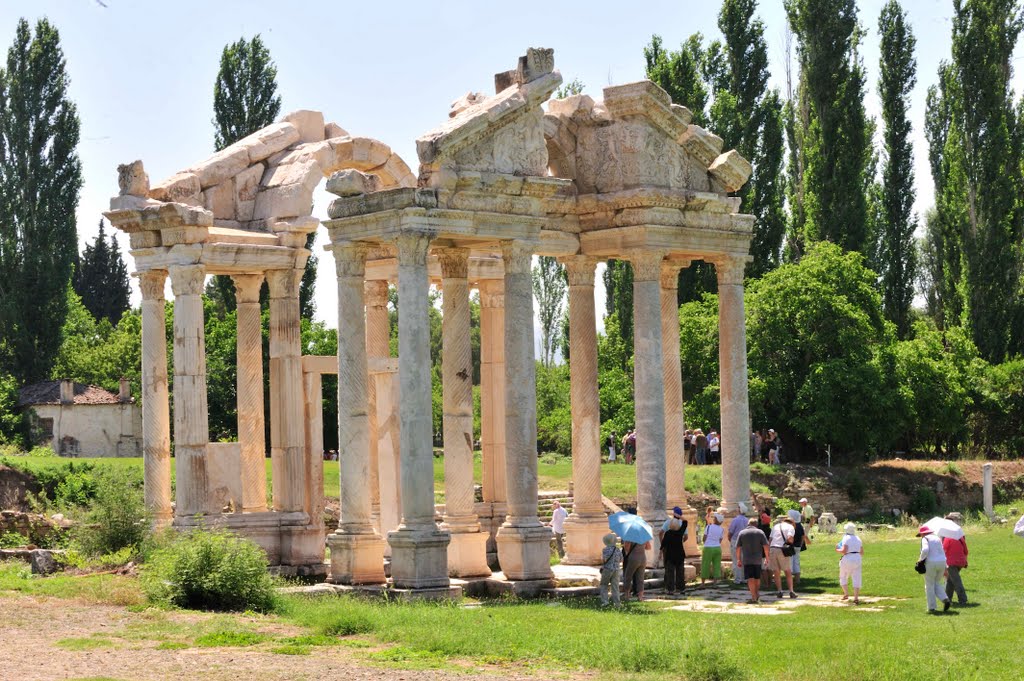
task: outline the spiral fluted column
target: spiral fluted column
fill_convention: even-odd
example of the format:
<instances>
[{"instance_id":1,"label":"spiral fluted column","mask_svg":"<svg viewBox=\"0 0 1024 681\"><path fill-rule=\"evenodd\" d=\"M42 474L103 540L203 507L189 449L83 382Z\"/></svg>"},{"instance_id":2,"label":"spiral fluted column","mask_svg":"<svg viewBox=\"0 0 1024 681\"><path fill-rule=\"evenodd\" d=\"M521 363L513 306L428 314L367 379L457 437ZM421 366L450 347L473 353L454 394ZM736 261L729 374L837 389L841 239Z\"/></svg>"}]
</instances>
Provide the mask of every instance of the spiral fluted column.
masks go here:
<instances>
[{"instance_id":1,"label":"spiral fluted column","mask_svg":"<svg viewBox=\"0 0 1024 681\"><path fill-rule=\"evenodd\" d=\"M261 312L259 298L263 277L257 274L233 275L236 293L237 309L237 413L243 512L262 512L266 509L265 438Z\"/></svg>"},{"instance_id":2,"label":"spiral fluted column","mask_svg":"<svg viewBox=\"0 0 1024 681\"><path fill-rule=\"evenodd\" d=\"M750 505L750 457L749 453L750 427L744 305L744 270L747 259L740 257L724 257L715 261L719 290L720 380L722 455L722 473L723 505L731 512L736 510L740 501Z\"/></svg>"}]
</instances>

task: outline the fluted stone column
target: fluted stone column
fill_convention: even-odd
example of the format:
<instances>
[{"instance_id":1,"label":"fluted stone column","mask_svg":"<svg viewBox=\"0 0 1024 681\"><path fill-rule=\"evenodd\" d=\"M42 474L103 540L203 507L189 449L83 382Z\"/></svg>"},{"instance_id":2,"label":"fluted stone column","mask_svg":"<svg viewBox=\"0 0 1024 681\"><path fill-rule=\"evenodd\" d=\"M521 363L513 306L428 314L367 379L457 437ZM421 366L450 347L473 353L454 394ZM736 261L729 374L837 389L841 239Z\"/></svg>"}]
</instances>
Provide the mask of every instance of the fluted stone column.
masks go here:
<instances>
[{"instance_id":1,"label":"fluted stone column","mask_svg":"<svg viewBox=\"0 0 1024 681\"><path fill-rule=\"evenodd\" d=\"M649 554L648 565L655 565L660 559L657 531L666 518L665 395L661 309L661 271L663 254L659 252L643 252L631 256L634 275L634 363L636 444L637 511L656 531L652 550Z\"/></svg>"},{"instance_id":2,"label":"fluted stone column","mask_svg":"<svg viewBox=\"0 0 1024 681\"><path fill-rule=\"evenodd\" d=\"M573 482L574 486L573 509L566 522L566 564L596 565L601 563L602 542L601 537L609 531L602 501L601 484L600 409L598 388L597 343L594 291L594 278L597 259L587 256L573 256L562 260L567 270L569 287L570 359Z\"/></svg>"},{"instance_id":3,"label":"fluted stone column","mask_svg":"<svg viewBox=\"0 0 1024 681\"><path fill-rule=\"evenodd\" d=\"M686 457L683 444L685 431L680 352L680 334L678 292L678 281L679 271L683 264L677 261L663 263L661 274L661 309L663 356L663 378L665 387L666 473L666 508L680 507L683 511L683 517L688 523L689 532L685 547L686 554L691 556L699 554L696 529L697 511L688 505L685 490Z\"/></svg>"},{"instance_id":4,"label":"fluted stone column","mask_svg":"<svg viewBox=\"0 0 1024 681\"><path fill-rule=\"evenodd\" d=\"M722 504L732 515L741 501L750 506L750 457L749 453L750 429L744 303L744 271L746 260L741 257L727 257L715 261L719 292L720 376L721 393L722 481L723 497Z\"/></svg>"},{"instance_id":5,"label":"fluted stone column","mask_svg":"<svg viewBox=\"0 0 1024 681\"><path fill-rule=\"evenodd\" d=\"M492 564L496 564L497 550L495 536L506 515L507 490L505 480L505 422L504 401L505 379L504 344L504 279L478 281L480 300L480 331L481 379L480 386L482 491L483 503L478 514L482 523L486 523L488 538L488 551L492 559Z\"/></svg>"},{"instance_id":6,"label":"fluted stone column","mask_svg":"<svg viewBox=\"0 0 1024 681\"><path fill-rule=\"evenodd\" d=\"M211 514L220 512L210 488L206 455L206 449L209 442L204 319L201 295L204 289L205 269L203 265L183 265L170 267L172 287L175 297L174 322L174 431L176 474L176 518L184 520L198 514Z\"/></svg>"},{"instance_id":7,"label":"fluted stone column","mask_svg":"<svg viewBox=\"0 0 1024 681\"><path fill-rule=\"evenodd\" d=\"M145 505L156 526L165 526L172 520L170 459L170 421L168 379L166 351L165 300L164 294L167 271L151 270L138 273L142 297L142 411Z\"/></svg>"},{"instance_id":8,"label":"fluted stone column","mask_svg":"<svg viewBox=\"0 0 1024 681\"><path fill-rule=\"evenodd\" d=\"M274 510L285 512L303 511L304 468L303 461L304 443L300 325L298 293L302 270L268 270L267 278L270 295L270 351L269 355L272 477Z\"/></svg>"},{"instance_id":9,"label":"fluted stone column","mask_svg":"<svg viewBox=\"0 0 1024 681\"><path fill-rule=\"evenodd\" d=\"M451 532L451 540L447 552L449 575L459 577L490 575L486 557L487 535L482 533L474 507L473 460L473 424L472 367L467 249L451 248L438 251L442 277L443 310L442 327L443 433L444 444L445 504L444 526Z\"/></svg>"},{"instance_id":10,"label":"fluted stone column","mask_svg":"<svg viewBox=\"0 0 1024 681\"><path fill-rule=\"evenodd\" d=\"M368 247L361 245L335 245L333 249L336 265L338 293L338 354L339 364L338 387L340 492L340 513L338 529L326 539L331 552L331 581L344 584L373 584L386 582L383 566L384 542L373 526L371 515L371 496L369 486L369 443L368 380L364 294L365 261Z\"/></svg>"},{"instance_id":11,"label":"fluted stone column","mask_svg":"<svg viewBox=\"0 0 1024 681\"><path fill-rule=\"evenodd\" d=\"M364 290L366 309L366 342L368 359L387 358L390 354L390 329L387 306L388 300L388 281L365 281ZM379 441L380 437L377 408L377 380L372 374L368 382L369 448L369 461L371 504L371 514L378 532L381 536L398 525L384 527L381 522L381 498Z\"/></svg>"},{"instance_id":12,"label":"fluted stone column","mask_svg":"<svg viewBox=\"0 0 1024 681\"><path fill-rule=\"evenodd\" d=\"M505 423L507 503L507 516L496 536L500 564L504 575L511 580L550 580L552 575L549 562L551 531L540 523L537 513L538 484L537 477L536 369L535 364L531 268L532 244L510 240L502 242L505 276Z\"/></svg>"},{"instance_id":13,"label":"fluted stone column","mask_svg":"<svg viewBox=\"0 0 1024 681\"><path fill-rule=\"evenodd\" d=\"M431 235L418 232L404 232L397 237L399 314L399 376L401 396L400 409L400 459L403 520L398 529L387 534L392 556L391 575L395 588L420 589L447 588L449 584L447 558L449 531L438 528L435 520L433 474L431 382L430 366L429 287L427 272L427 256Z\"/></svg>"},{"instance_id":14,"label":"fluted stone column","mask_svg":"<svg viewBox=\"0 0 1024 681\"><path fill-rule=\"evenodd\" d=\"M263 276L257 274L233 275L236 293L237 309L237 413L243 512L257 512L266 511L266 489L262 339L261 313L259 299Z\"/></svg>"}]
</instances>

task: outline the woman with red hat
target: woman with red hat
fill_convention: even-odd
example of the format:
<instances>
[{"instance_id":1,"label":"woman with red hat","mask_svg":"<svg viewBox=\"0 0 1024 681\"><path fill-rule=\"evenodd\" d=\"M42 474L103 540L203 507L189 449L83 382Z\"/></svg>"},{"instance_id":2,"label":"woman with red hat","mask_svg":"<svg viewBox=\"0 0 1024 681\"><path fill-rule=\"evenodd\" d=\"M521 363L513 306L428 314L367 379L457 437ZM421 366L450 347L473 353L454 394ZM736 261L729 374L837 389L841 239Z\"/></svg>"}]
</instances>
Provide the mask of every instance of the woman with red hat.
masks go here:
<instances>
[{"instance_id":1,"label":"woman with red hat","mask_svg":"<svg viewBox=\"0 0 1024 681\"><path fill-rule=\"evenodd\" d=\"M929 613L936 613L937 601L943 602L943 611L948 611L951 605L950 599L946 596L945 587L946 565L946 557L941 540L928 526L920 526L917 536L921 538L921 551L919 557L919 562L924 562L925 589Z\"/></svg>"}]
</instances>

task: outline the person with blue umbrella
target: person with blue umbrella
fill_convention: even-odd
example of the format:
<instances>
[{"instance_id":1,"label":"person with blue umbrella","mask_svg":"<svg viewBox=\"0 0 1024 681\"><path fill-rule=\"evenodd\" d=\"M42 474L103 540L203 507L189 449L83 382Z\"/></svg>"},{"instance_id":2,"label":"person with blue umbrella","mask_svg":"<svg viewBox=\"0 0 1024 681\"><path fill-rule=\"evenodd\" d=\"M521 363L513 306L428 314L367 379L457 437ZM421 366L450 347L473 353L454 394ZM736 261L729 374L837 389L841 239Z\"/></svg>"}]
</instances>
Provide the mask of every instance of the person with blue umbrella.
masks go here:
<instances>
[{"instance_id":1,"label":"person with blue umbrella","mask_svg":"<svg viewBox=\"0 0 1024 681\"><path fill-rule=\"evenodd\" d=\"M649 524L637 515L621 512L609 515L609 528L623 540L623 600L629 600L631 591L638 600L644 600L644 584L646 564L646 553L651 547L651 541L653 537L653 530Z\"/></svg>"}]
</instances>

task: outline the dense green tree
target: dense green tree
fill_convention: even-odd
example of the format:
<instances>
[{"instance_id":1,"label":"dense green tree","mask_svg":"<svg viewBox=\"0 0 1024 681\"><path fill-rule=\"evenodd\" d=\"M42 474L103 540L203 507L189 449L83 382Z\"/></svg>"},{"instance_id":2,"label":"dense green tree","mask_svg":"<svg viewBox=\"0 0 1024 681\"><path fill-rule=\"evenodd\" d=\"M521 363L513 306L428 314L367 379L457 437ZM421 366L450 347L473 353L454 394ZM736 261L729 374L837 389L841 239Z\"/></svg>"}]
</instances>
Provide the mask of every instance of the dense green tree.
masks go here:
<instances>
[{"instance_id":1,"label":"dense green tree","mask_svg":"<svg viewBox=\"0 0 1024 681\"><path fill-rule=\"evenodd\" d=\"M883 171L882 215L879 270L882 280L883 307L888 318L895 324L900 338L907 338L911 330L910 312L913 299L916 274L916 244L914 234L918 223L912 211L915 196L909 98L916 81L915 38L910 28L906 13L897 0L890 0L884 7L879 19L881 57L878 89L882 105L883 137L886 156Z\"/></svg>"},{"instance_id":2,"label":"dense green tree","mask_svg":"<svg viewBox=\"0 0 1024 681\"><path fill-rule=\"evenodd\" d=\"M277 90L277 68L259 34L247 41L243 38L223 48L214 88L214 106L215 146L218 151L274 122L281 110L282 102Z\"/></svg>"},{"instance_id":3,"label":"dense green tree","mask_svg":"<svg viewBox=\"0 0 1024 681\"><path fill-rule=\"evenodd\" d=\"M626 370L626 360L633 355L633 270L630 262L626 260L613 260L607 260L605 269L602 276L605 289L605 298L606 318L615 315L617 321L614 333L620 337L626 350L625 354L621 357L620 366L622 370ZM613 333L608 330L608 323L606 319L605 325L606 333Z\"/></svg>"},{"instance_id":4,"label":"dense green tree","mask_svg":"<svg viewBox=\"0 0 1024 681\"><path fill-rule=\"evenodd\" d=\"M116 327L107 317L95 318L72 288L68 287L66 294L68 311L61 329L59 350L49 377L56 379L69 378L77 382L97 385L116 393L122 376L129 379L133 393L137 398L141 393L141 314L137 311L130 311L117 320Z\"/></svg>"},{"instance_id":5,"label":"dense green tree","mask_svg":"<svg viewBox=\"0 0 1024 681\"><path fill-rule=\"evenodd\" d=\"M23 420L17 409L18 398L19 394L17 381L14 376L0 372L0 444L8 444L16 446L24 446L25 429Z\"/></svg>"},{"instance_id":6,"label":"dense green tree","mask_svg":"<svg viewBox=\"0 0 1024 681\"><path fill-rule=\"evenodd\" d=\"M73 286L83 303L95 319L105 319L111 324L117 324L123 315L129 308L130 284L127 265L121 256L116 237L112 235L107 239L105 232L105 222L101 219L99 223L99 231L93 243L85 246L74 273Z\"/></svg>"},{"instance_id":7,"label":"dense green tree","mask_svg":"<svg viewBox=\"0 0 1024 681\"><path fill-rule=\"evenodd\" d=\"M701 34L697 33L690 36L677 51L665 51L661 36L653 35L650 43L643 49L646 65L646 74L649 79L664 89L669 95L674 103L685 106L691 111L694 123L703 126L707 125L706 110L710 94L704 80L703 73L705 58L705 50Z\"/></svg>"},{"instance_id":8,"label":"dense green tree","mask_svg":"<svg viewBox=\"0 0 1024 681\"><path fill-rule=\"evenodd\" d=\"M0 336L7 344L8 365L0 368L24 383L48 377L60 340L60 330L67 312L67 291L77 253L76 211L82 180L77 148L81 130L75 105L68 97L69 79L57 29L45 19L38 20L33 33L24 18L19 21L4 69L0 69Z\"/></svg>"},{"instance_id":9,"label":"dense green tree","mask_svg":"<svg viewBox=\"0 0 1024 681\"><path fill-rule=\"evenodd\" d=\"M562 322L566 305L567 281L565 267L558 262L556 258L548 256L539 256L536 263L532 268L532 286L534 297L537 303L541 338L541 361L547 367L553 366L556 353L561 344Z\"/></svg>"},{"instance_id":10,"label":"dense green tree","mask_svg":"<svg viewBox=\"0 0 1024 681\"><path fill-rule=\"evenodd\" d=\"M865 170L870 157L871 138L864 103L865 75L857 50L860 38L855 0L786 0L785 4L790 24L797 38L800 73L799 101L793 110L793 116L805 116L805 120L799 121L802 165L802 239L807 242L830 240L848 250L865 252L869 242L868 210L865 192Z\"/></svg>"},{"instance_id":11,"label":"dense green tree","mask_svg":"<svg viewBox=\"0 0 1024 681\"><path fill-rule=\"evenodd\" d=\"M633 369L632 348L626 344L617 313L612 313L604 319L604 333L598 336L598 378L600 413L602 437L607 437L610 432L614 432L620 437L632 427L635 421L634 400L632 373Z\"/></svg>"}]
</instances>

